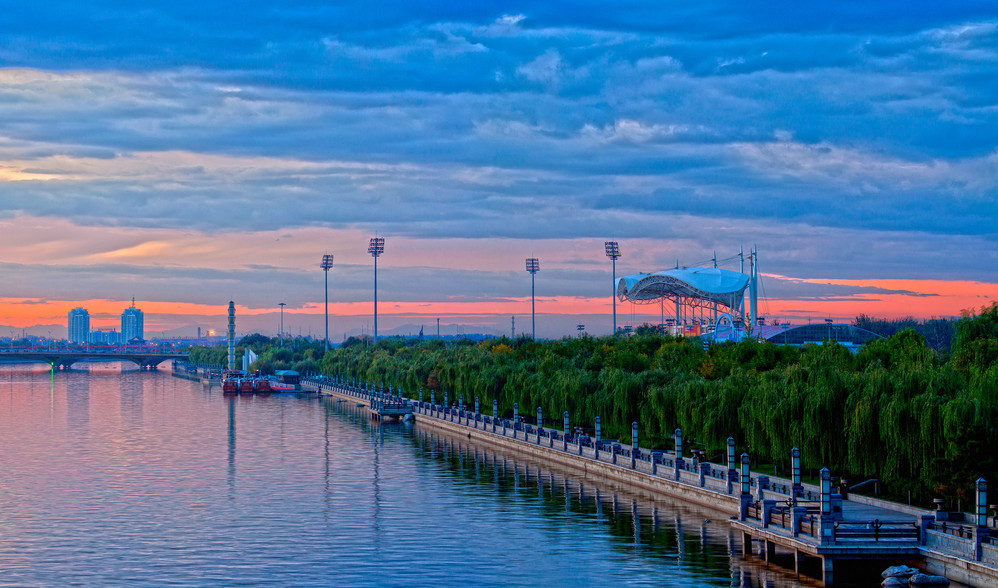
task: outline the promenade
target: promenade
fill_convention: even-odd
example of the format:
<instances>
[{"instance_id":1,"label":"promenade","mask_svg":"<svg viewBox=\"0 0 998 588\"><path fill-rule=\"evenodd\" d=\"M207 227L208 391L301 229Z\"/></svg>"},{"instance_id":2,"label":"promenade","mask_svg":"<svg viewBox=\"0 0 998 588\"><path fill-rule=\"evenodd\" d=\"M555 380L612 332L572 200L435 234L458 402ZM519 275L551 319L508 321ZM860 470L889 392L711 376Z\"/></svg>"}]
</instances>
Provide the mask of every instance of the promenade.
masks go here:
<instances>
[{"instance_id":1,"label":"promenade","mask_svg":"<svg viewBox=\"0 0 998 588\"><path fill-rule=\"evenodd\" d=\"M796 465L794 478L788 479L751 472L750 455L736 454L734 440L729 438L727 463L719 464L703 460L700 454L684 452L681 430L676 430L676 451L668 452L601 439L598 418L595 436L576 433L564 412L560 427L546 427L524 422L516 406L513 420L498 417L495 403L491 415L483 414L476 400L473 411L445 395L441 404L432 393L429 401L408 399L389 388L379 390L337 378L313 378L302 381L303 387L319 393L354 400L371 410L372 418L385 418L384 407L392 407L392 417L410 414L418 423L580 470L637 488L712 508L729 516L729 524L743 534L744 552L770 561L778 551L791 554L797 571L810 559L818 559L821 581L833 586L835 565L851 560L881 560L890 565L919 559L924 570L973 586L998 587L998 541L991 535L987 516L972 523L949 522L949 513L930 511L854 494L842 495L832 484L831 472L823 468L821 485L802 484L799 472L799 452L792 458ZM633 423L632 438L638 440L638 423ZM535 423L545 422L539 408Z\"/></svg>"}]
</instances>

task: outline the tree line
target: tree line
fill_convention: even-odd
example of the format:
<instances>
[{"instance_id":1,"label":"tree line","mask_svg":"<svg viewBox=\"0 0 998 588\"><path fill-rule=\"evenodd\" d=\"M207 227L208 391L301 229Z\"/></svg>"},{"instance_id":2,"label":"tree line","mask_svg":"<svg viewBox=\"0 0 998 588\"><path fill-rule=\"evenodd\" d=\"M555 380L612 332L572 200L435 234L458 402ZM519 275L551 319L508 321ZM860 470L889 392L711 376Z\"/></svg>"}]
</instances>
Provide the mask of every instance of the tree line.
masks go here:
<instances>
[{"instance_id":1,"label":"tree line","mask_svg":"<svg viewBox=\"0 0 998 588\"><path fill-rule=\"evenodd\" d=\"M483 342L383 339L374 347L355 339L326 354L319 363L322 372L400 386L408 397L434 390L440 403L446 390L452 403L461 395L469 406L478 395L483 412L490 412L494 398L507 418L518 402L521 414L530 419L540 405L545 416L560 424L562 412L568 410L572 423L590 427L599 415L605 437L630 442L631 421L639 422L642 446L671 450L673 429L681 427L689 446L705 449L711 458L720 459L729 436L758 463L776 464L786 473L792 446L801 448L804 468L815 470L825 466L855 482L874 477L896 497L911 492L914 500L924 503L937 496L969 497L976 477L998 480L998 325L997 303L954 322L950 350L928 348L925 337L911 328L869 343L855 353L833 342L797 348L756 341L704 346L699 339L675 338L647 332L629 337L581 337L550 341L495 339Z\"/></svg>"}]
</instances>

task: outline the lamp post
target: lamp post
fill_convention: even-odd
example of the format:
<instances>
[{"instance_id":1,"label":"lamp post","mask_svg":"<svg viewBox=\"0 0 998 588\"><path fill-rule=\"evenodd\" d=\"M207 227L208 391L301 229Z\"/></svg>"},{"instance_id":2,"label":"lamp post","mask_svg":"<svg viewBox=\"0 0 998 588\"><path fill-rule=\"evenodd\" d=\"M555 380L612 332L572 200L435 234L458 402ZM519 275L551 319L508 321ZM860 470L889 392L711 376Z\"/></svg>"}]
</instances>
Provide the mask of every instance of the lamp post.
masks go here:
<instances>
[{"instance_id":1,"label":"lamp post","mask_svg":"<svg viewBox=\"0 0 998 588\"><path fill-rule=\"evenodd\" d=\"M280 302L279 305L281 309L280 318L280 331L279 336L280 344L283 348L283 337L284 329L283 314L284 308L287 304L284 302Z\"/></svg>"},{"instance_id":2,"label":"lamp post","mask_svg":"<svg viewBox=\"0 0 998 588\"><path fill-rule=\"evenodd\" d=\"M373 341L376 345L378 336L377 315L377 259L384 251L384 237L375 237L370 239L368 252L373 256L374 260L374 328Z\"/></svg>"},{"instance_id":3,"label":"lamp post","mask_svg":"<svg viewBox=\"0 0 998 588\"><path fill-rule=\"evenodd\" d=\"M606 256L612 260L613 276L613 289L612 293L613 309L613 334L615 335L617 330L616 311L616 289L615 266L615 262L620 256L619 244L615 241L605 241L605 248Z\"/></svg>"},{"instance_id":4,"label":"lamp post","mask_svg":"<svg viewBox=\"0 0 998 588\"><path fill-rule=\"evenodd\" d=\"M535 299L534 276L539 270L539 262L538 258L527 258L525 262L526 264L526 271L531 274L531 297L532 319L532 338L536 339L535 307Z\"/></svg>"},{"instance_id":5,"label":"lamp post","mask_svg":"<svg viewBox=\"0 0 998 588\"><path fill-rule=\"evenodd\" d=\"M320 266L323 270L325 275L325 350L329 351L329 331L328 308L328 272L333 266L333 254L324 254Z\"/></svg>"}]
</instances>

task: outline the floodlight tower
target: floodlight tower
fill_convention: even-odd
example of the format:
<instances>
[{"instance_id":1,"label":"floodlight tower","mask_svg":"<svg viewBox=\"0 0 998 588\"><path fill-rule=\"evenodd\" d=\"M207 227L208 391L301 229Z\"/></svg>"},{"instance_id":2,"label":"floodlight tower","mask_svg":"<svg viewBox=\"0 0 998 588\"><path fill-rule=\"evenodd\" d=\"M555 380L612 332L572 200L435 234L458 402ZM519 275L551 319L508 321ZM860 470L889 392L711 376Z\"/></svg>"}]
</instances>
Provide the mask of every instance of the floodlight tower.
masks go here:
<instances>
[{"instance_id":1,"label":"floodlight tower","mask_svg":"<svg viewBox=\"0 0 998 588\"><path fill-rule=\"evenodd\" d=\"M527 258L525 262L526 264L526 271L531 274L531 296L532 318L532 338L536 339L535 307L535 300L534 277L539 270L539 262L538 258Z\"/></svg>"},{"instance_id":2,"label":"floodlight tower","mask_svg":"<svg viewBox=\"0 0 998 588\"><path fill-rule=\"evenodd\" d=\"M333 266L334 255L330 254L324 254L320 266L325 274L325 350L329 351L329 331L328 308L328 272Z\"/></svg>"},{"instance_id":3,"label":"floodlight tower","mask_svg":"<svg viewBox=\"0 0 998 588\"><path fill-rule=\"evenodd\" d=\"M375 237L370 239L368 251L374 258L374 322L373 343L377 343L378 330L377 321L377 259L384 251L384 243L385 239L382 237Z\"/></svg>"},{"instance_id":4,"label":"floodlight tower","mask_svg":"<svg viewBox=\"0 0 998 588\"><path fill-rule=\"evenodd\" d=\"M606 256L612 260L613 276L613 289L612 293L613 311L613 333L615 336L617 331L616 310L616 289L615 266L615 262L620 256L619 244L615 241L605 241L605 248Z\"/></svg>"}]
</instances>

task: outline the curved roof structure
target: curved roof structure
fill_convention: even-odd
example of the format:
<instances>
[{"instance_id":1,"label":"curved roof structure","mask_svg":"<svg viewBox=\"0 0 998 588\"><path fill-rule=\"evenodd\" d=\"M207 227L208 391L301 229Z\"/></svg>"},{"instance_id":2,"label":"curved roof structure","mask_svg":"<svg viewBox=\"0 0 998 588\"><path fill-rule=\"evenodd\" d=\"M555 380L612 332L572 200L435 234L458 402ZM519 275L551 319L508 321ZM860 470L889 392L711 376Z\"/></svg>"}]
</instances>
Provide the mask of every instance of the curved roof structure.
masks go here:
<instances>
[{"instance_id":1,"label":"curved roof structure","mask_svg":"<svg viewBox=\"0 0 998 588\"><path fill-rule=\"evenodd\" d=\"M648 274L638 274L626 276L617 279L616 294L620 300L638 303L649 302L663 298L671 298L682 297L695 298L708 302L716 302L732 308L740 306L745 290L749 283L750 276L739 272L714 268L686 268L669 270Z\"/></svg>"},{"instance_id":2,"label":"curved roof structure","mask_svg":"<svg viewBox=\"0 0 998 588\"><path fill-rule=\"evenodd\" d=\"M800 325L770 333L759 332L765 339L774 343L800 346L810 343L820 344L824 341L835 341L847 347L857 348L871 341L882 337L876 333L848 324L817 324Z\"/></svg>"}]
</instances>

